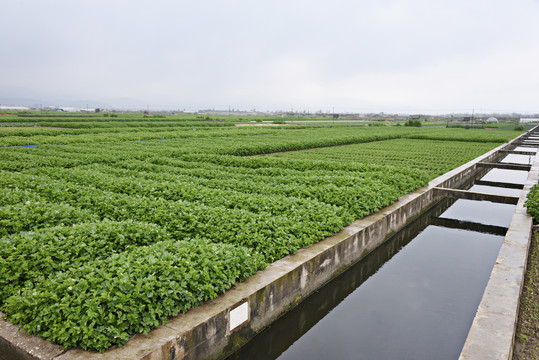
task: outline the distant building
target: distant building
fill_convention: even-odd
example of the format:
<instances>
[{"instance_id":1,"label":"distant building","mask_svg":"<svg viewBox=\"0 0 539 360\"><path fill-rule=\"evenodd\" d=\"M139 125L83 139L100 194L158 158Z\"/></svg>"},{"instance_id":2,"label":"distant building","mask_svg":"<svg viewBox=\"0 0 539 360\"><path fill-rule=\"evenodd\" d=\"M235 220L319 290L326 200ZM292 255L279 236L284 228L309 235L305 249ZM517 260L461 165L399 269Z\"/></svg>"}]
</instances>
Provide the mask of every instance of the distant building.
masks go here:
<instances>
[{"instance_id":1,"label":"distant building","mask_svg":"<svg viewBox=\"0 0 539 360\"><path fill-rule=\"evenodd\" d=\"M486 123L498 123L498 119L494 117L489 117L486 121Z\"/></svg>"},{"instance_id":2,"label":"distant building","mask_svg":"<svg viewBox=\"0 0 539 360\"><path fill-rule=\"evenodd\" d=\"M0 110L28 110L31 108L24 106L18 106L4 105L0 105Z\"/></svg>"},{"instance_id":3,"label":"distant building","mask_svg":"<svg viewBox=\"0 0 539 360\"><path fill-rule=\"evenodd\" d=\"M539 122L539 118L520 118L520 123L532 123Z\"/></svg>"}]
</instances>

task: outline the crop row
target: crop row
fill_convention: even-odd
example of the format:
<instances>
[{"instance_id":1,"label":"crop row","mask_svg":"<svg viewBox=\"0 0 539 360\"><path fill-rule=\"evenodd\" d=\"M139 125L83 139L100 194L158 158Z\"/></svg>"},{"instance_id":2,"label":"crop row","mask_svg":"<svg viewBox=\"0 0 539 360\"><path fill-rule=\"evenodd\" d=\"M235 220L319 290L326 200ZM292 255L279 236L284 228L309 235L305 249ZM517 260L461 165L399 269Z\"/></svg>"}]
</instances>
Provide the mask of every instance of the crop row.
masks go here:
<instances>
[{"instance_id":1,"label":"crop row","mask_svg":"<svg viewBox=\"0 0 539 360\"><path fill-rule=\"evenodd\" d=\"M310 217L314 220L312 224L297 222L283 215L272 215L264 213L255 214L245 210L220 207L212 207L202 204L183 201L171 201L151 196L131 196L77 184L69 181L55 180L43 175L32 175L1 172L0 185L16 181L23 186L33 190L50 202L59 202L91 211L102 219L106 218L118 221L131 219L161 225L176 239L203 237L215 242L233 243L250 247L263 254L267 261L271 262L335 232L342 227L342 220L336 215L332 216L327 212L322 214L305 213L304 218Z\"/></svg>"},{"instance_id":2,"label":"crop row","mask_svg":"<svg viewBox=\"0 0 539 360\"><path fill-rule=\"evenodd\" d=\"M414 140L412 147L409 139L396 139L387 141L328 148L316 149L298 152L293 152L271 155L275 157L297 160L308 159L317 159L327 161L341 161L348 159L355 163L372 163L426 170L431 171L436 175L443 173L492 149L497 144L488 142L480 143L473 143L457 141Z\"/></svg>"},{"instance_id":3,"label":"crop row","mask_svg":"<svg viewBox=\"0 0 539 360\"><path fill-rule=\"evenodd\" d=\"M539 223L539 185L535 184L531 189L527 196L527 199L525 203L525 207L527 207L527 211L531 214L533 218L535 223Z\"/></svg>"},{"instance_id":4,"label":"crop row","mask_svg":"<svg viewBox=\"0 0 539 360\"><path fill-rule=\"evenodd\" d=\"M382 139L402 138L481 142L493 142L502 143L514 137L516 133L509 131L488 131L476 129L452 129L385 127L359 128L333 127L285 127L269 128L202 127L195 124L191 127L161 127L153 129L149 127L141 128L125 128L55 129L42 129L16 130L17 137L12 131L0 131L0 146L25 144L29 142L33 144L76 144L98 142L115 142L149 140L212 137L225 135L230 138L226 141L206 145L211 152L235 155L250 155L338 145L342 145Z\"/></svg>"},{"instance_id":5,"label":"crop row","mask_svg":"<svg viewBox=\"0 0 539 360\"><path fill-rule=\"evenodd\" d=\"M78 347L103 351L112 345L123 345L133 334L146 333L176 315L215 297L266 265L260 256L241 246L208 243L200 239L187 241L165 240L146 245L133 246L131 250L115 253L114 249L106 248L112 254L102 257L97 253L83 254L82 258L92 259L77 266L69 263L71 250L58 254L56 258L50 258L50 252L56 250L53 243L44 258L29 259L29 263L20 265L34 267L36 263L43 263L44 267L33 273L36 282L26 281L24 287L6 299L3 308L11 322L19 324L27 331L68 347ZM90 224L67 230L55 229L60 240L71 232L87 236L74 238L73 244L80 242L85 244L117 241L117 237L126 236L135 242L144 242L151 239L137 234L130 236L129 232L132 228L119 225L121 232L100 231L94 237L91 229L96 225ZM34 237L30 235L28 247L30 251L36 250L47 235L42 233ZM47 274L58 261L64 270ZM4 267L8 262L3 259L0 265L2 273L6 271L19 272ZM9 242L11 238L2 238L1 243ZM75 250L86 251L84 247L77 246ZM60 241L58 249L65 249ZM105 226L118 226L104 222Z\"/></svg>"}]
</instances>

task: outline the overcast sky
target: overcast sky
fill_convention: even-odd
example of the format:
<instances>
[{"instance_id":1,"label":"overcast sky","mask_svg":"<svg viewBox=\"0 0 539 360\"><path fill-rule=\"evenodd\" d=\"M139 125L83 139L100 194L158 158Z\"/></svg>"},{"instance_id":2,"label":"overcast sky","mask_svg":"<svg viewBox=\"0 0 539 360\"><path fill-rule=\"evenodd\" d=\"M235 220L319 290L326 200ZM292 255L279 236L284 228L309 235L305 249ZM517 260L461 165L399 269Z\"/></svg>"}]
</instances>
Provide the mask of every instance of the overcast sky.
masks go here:
<instances>
[{"instance_id":1,"label":"overcast sky","mask_svg":"<svg viewBox=\"0 0 539 360\"><path fill-rule=\"evenodd\" d=\"M300 0L249 1L245 0L161 0L145 1L123 0L12 0L3 2L0 26L0 86L3 96L43 98L47 101L69 99L107 102L112 105L147 104L152 108L182 109L227 108L265 110L284 109L347 112L472 112L539 112L539 0L370 0Z\"/></svg>"}]
</instances>

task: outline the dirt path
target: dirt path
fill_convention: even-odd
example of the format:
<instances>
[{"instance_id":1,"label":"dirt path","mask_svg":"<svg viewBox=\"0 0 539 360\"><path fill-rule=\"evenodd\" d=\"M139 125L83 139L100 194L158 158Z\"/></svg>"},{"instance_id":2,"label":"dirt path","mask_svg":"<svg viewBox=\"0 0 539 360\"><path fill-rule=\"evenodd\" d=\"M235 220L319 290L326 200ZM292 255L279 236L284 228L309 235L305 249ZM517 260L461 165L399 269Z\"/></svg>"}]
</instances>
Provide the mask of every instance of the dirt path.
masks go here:
<instances>
[{"instance_id":1,"label":"dirt path","mask_svg":"<svg viewBox=\"0 0 539 360\"><path fill-rule=\"evenodd\" d=\"M539 233L535 232L530 246L526 274L521 297L515 342L514 348L513 359L523 360L534 359L539 359L539 263Z\"/></svg>"}]
</instances>

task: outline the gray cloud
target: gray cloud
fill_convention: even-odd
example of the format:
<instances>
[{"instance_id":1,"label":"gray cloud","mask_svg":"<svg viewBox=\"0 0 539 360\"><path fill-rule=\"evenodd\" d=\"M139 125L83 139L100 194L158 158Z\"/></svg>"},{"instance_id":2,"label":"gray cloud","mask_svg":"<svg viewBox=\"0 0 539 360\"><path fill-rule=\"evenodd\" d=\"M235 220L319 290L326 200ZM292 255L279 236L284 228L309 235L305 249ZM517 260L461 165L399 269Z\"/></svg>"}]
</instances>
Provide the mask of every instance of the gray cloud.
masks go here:
<instances>
[{"instance_id":1,"label":"gray cloud","mask_svg":"<svg viewBox=\"0 0 539 360\"><path fill-rule=\"evenodd\" d=\"M291 107L313 109L340 107L342 111L458 111L472 107L497 110L537 112L539 47L538 1L524 0L509 3L501 0L489 1L394 0L366 1L289 1L255 2L242 0L184 1L77 1L55 0L45 2L22 0L3 3L2 39L0 63L0 85L45 93L52 98L93 99L110 103L116 98L131 98L159 107L177 108L224 107L271 109Z\"/></svg>"}]
</instances>

